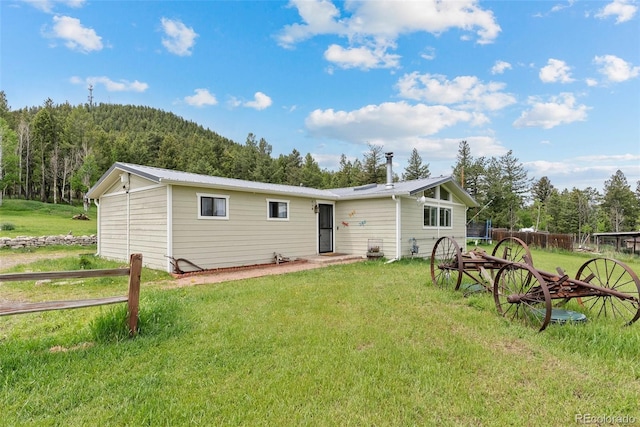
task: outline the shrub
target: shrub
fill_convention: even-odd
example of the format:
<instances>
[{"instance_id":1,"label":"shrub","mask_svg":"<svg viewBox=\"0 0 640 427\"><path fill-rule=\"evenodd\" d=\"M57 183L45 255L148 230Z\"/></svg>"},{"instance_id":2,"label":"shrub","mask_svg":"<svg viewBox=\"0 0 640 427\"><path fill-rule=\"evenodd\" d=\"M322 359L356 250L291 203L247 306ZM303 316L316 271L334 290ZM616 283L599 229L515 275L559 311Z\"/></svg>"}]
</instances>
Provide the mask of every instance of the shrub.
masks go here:
<instances>
[{"instance_id":1,"label":"shrub","mask_svg":"<svg viewBox=\"0 0 640 427\"><path fill-rule=\"evenodd\" d=\"M4 231L8 231L15 230L15 225L11 223L4 223L0 224L0 230Z\"/></svg>"}]
</instances>

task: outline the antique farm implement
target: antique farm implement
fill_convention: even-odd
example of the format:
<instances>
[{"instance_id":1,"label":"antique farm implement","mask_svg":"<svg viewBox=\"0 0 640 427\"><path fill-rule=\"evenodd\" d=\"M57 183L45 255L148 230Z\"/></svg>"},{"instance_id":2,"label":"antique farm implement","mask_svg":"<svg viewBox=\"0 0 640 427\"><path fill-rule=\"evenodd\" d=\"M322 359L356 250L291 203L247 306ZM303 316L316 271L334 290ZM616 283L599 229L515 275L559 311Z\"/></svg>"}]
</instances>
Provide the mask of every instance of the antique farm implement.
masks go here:
<instances>
[{"instance_id":1,"label":"antique farm implement","mask_svg":"<svg viewBox=\"0 0 640 427\"><path fill-rule=\"evenodd\" d=\"M493 293L497 311L505 317L514 320L522 320L542 331L548 326L557 307L564 306L570 299L576 299L578 304L596 315L621 319L625 325L630 325L640 318L640 280L633 270L623 263L613 259L601 257L589 260L580 267L575 278L571 278L559 268L553 273L535 269L529 248L521 239L507 238L498 242L491 254L477 248L464 254L455 240L444 236L436 241L431 258L431 277L436 286L458 290L478 287Z\"/></svg>"}]
</instances>

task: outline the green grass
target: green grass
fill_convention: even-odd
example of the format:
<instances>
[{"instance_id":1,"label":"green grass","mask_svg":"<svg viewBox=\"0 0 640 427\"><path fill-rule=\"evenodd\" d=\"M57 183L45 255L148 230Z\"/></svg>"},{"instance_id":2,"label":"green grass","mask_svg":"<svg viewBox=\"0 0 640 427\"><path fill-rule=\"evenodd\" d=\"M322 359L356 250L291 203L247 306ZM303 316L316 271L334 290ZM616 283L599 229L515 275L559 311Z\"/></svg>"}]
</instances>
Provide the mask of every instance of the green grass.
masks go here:
<instances>
[{"instance_id":1,"label":"green grass","mask_svg":"<svg viewBox=\"0 0 640 427\"><path fill-rule=\"evenodd\" d=\"M476 294L466 297L458 292L437 289L430 284L427 262L407 260L393 263L366 262L212 285L173 289L165 275L144 270L141 297L140 336L125 340L118 332L125 313L122 306L105 307L0 317L0 411L6 425L305 425L334 426L367 425L539 425L562 426L575 424L575 414L634 417L639 422L640 370L636 364L640 340L640 325L623 328L605 319L592 319L581 325L552 325L541 333L497 316L491 294ZM92 295L112 294L127 287L121 283L90 283L0 284L0 296L58 296ZM572 254L533 252L537 267L550 271L559 265L572 275L584 261ZM62 261L61 270L78 265L77 256ZM640 272L640 265L632 260L631 267ZM33 270L53 266L30 266Z\"/></svg>"},{"instance_id":2,"label":"green grass","mask_svg":"<svg viewBox=\"0 0 640 427\"><path fill-rule=\"evenodd\" d=\"M0 225L10 225L14 228L6 227L0 227L0 237L31 236L35 237L53 235L67 234L71 231L73 235L78 236L96 234L97 230L97 208L93 204L87 213L90 220L73 220L73 216L84 212L82 205L71 205L63 203L53 204L16 199L3 199L0 209Z\"/></svg>"}]
</instances>

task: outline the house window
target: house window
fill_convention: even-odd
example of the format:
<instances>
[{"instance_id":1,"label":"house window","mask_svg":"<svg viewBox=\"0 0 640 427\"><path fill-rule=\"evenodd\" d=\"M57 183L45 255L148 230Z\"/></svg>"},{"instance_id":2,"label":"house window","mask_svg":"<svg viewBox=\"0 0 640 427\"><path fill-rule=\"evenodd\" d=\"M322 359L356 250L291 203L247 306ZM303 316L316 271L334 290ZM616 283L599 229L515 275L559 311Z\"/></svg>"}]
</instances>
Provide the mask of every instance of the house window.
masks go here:
<instances>
[{"instance_id":1,"label":"house window","mask_svg":"<svg viewBox=\"0 0 640 427\"><path fill-rule=\"evenodd\" d=\"M204 194L197 193L199 210L198 215L198 219L229 219L228 210L229 196L222 195Z\"/></svg>"},{"instance_id":2,"label":"house window","mask_svg":"<svg viewBox=\"0 0 640 427\"><path fill-rule=\"evenodd\" d=\"M451 227L452 225L451 219L452 213L451 209L449 208L440 208L439 213L439 223L440 227Z\"/></svg>"},{"instance_id":3,"label":"house window","mask_svg":"<svg viewBox=\"0 0 640 427\"><path fill-rule=\"evenodd\" d=\"M450 195L449 191L444 188L445 187L440 186L439 189L439 197L441 200L445 200L449 201L450 199Z\"/></svg>"},{"instance_id":4,"label":"house window","mask_svg":"<svg viewBox=\"0 0 640 427\"><path fill-rule=\"evenodd\" d=\"M424 226L427 227L436 227L438 223L437 220L438 208L434 206L425 205L424 208Z\"/></svg>"},{"instance_id":5,"label":"house window","mask_svg":"<svg viewBox=\"0 0 640 427\"><path fill-rule=\"evenodd\" d=\"M271 220L289 220L289 201L283 200L271 200L267 200L268 209L267 218Z\"/></svg>"},{"instance_id":6,"label":"house window","mask_svg":"<svg viewBox=\"0 0 640 427\"><path fill-rule=\"evenodd\" d=\"M437 227L450 228L452 225L452 209L448 208L426 205L424 205L424 210L423 223L424 227Z\"/></svg>"},{"instance_id":7,"label":"house window","mask_svg":"<svg viewBox=\"0 0 640 427\"><path fill-rule=\"evenodd\" d=\"M436 188L434 187L424 191L424 195L426 198L430 198L435 199L436 197Z\"/></svg>"}]
</instances>

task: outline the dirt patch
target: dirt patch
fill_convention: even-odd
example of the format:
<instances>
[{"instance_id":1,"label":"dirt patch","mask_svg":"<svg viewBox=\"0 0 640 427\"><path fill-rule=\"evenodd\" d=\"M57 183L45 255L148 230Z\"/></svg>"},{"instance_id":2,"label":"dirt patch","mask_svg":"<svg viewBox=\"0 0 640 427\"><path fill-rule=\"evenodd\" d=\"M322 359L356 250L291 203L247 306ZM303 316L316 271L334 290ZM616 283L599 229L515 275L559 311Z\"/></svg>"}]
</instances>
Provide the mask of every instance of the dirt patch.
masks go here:
<instances>
[{"instance_id":1,"label":"dirt patch","mask_svg":"<svg viewBox=\"0 0 640 427\"><path fill-rule=\"evenodd\" d=\"M187 274L176 278L172 281L167 282L167 288L184 287L189 286L224 282L264 276L282 274L319 268L329 265L335 265L362 261L362 259L355 259L351 258L328 263L310 262L286 262L278 264L272 264L259 266L255 266L251 268L222 270L213 272L203 272ZM53 259L79 255L87 252L86 250L79 249L77 253L73 251L20 253L4 253L0 254L0 272L4 271L17 265L29 263L44 259Z\"/></svg>"},{"instance_id":2,"label":"dirt patch","mask_svg":"<svg viewBox=\"0 0 640 427\"><path fill-rule=\"evenodd\" d=\"M182 287L189 286L224 282L265 276L270 275L275 275L320 268L330 265L334 265L357 262L361 261L361 259L351 259L342 261L330 263L298 262L275 264L268 265L246 269L240 269L224 270L212 273L202 272L204 273L190 274L176 278L176 280L170 284L170 287Z\"/></svg>"}]
</instances>

